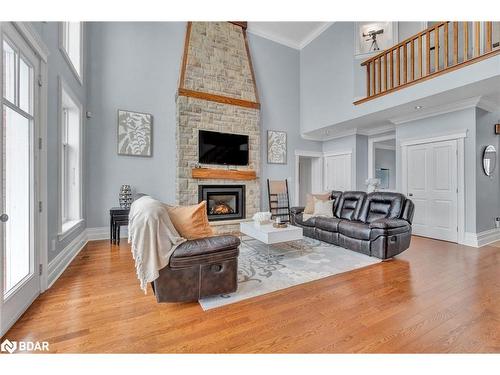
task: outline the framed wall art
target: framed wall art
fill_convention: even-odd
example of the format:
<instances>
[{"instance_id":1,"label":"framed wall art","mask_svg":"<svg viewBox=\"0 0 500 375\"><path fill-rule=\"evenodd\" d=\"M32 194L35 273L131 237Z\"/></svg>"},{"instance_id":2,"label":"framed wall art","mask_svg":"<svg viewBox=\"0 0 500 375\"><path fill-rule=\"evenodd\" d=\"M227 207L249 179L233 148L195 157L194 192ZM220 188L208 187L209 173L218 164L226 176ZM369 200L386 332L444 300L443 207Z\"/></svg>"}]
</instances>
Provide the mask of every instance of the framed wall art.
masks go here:
<instances>
[{"instance_id":1,"label":"framed wall art","mask_svg":"<svg viewBox=\"0 0 500 375\"><path fill-rule=\"evenodd\" d=\"M152 156L152 122L153 118L151 114L130 111L122 110L118 110L118 155L137 156L148 157Z\"/></svg>"},{"instance_id":2,"label":"framed wall art","mask_svg":"<svg viewBox=\"0 0 500 375\"><path fill-rule=\"evenodd\" d=\"M287 164L287 133L283 131L268 130L267 135L267 144L268 164Z\"/></svg>"}]
</instances>

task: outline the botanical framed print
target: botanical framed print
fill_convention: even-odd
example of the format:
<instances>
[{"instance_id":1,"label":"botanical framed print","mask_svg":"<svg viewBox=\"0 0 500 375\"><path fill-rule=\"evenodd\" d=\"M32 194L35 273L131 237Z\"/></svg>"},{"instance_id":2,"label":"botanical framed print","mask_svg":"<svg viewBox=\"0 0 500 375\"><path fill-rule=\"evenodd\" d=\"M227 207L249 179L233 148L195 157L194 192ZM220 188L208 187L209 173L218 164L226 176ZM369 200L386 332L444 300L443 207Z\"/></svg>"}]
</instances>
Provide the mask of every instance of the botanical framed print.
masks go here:
<instances>
[{"instance_id":1,"label":"botanical framed print","mask_svg":"<svg viewBox=\"0 0 500 375\"><path fill-rule=\"evenodd\" d=\"M287 133L282 131L268 130L267 135L267 144L268 164L287 164Z\"/></svg>"},{"instance_id":2,"label":"botanical framed print","mask_svg":"<svg viewBox=\"0 0 500 375\"><path fill-rule=\"evenodd\" d=\"M121 155L149 157L152 156L152 115L150 114L123 110L118 110L118 154Z\"/></svg>"}]
</instances>

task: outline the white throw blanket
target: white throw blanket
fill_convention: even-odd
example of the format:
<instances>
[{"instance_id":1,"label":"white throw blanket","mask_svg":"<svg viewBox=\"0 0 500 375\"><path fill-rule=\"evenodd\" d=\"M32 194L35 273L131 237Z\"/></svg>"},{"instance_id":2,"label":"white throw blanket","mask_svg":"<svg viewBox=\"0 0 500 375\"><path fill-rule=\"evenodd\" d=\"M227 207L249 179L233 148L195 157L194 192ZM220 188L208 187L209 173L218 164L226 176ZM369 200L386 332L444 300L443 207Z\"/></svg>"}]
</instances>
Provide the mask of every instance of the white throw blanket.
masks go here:
<instances>
[{"instance_id":1,"label":"white throw blanket","mask_svg":"<svg viewBox=\"0 0 500 375\"><path fill-rule=\"evenodd\" d=\"M148 196L144 196L134 201L131 206L129 216L129 236L128 240L131 245L132 254L135 261L137 276L140 282L140 287L147 294L147 284L155 280L159 275L159 271L169 263L170 256L176 248L187 240L180 236L171 221L167 211L167 205Z\"/></svg>"}]
</instances>

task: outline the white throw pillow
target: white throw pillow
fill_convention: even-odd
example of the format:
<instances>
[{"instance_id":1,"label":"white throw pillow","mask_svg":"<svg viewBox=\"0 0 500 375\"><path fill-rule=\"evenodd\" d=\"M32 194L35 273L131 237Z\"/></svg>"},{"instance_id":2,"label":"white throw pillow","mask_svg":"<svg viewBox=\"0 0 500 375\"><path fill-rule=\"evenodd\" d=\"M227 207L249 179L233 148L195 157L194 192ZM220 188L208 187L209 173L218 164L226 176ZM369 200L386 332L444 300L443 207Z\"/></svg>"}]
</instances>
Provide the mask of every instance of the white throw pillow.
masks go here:
<instances>
[{"instance_id":1,"label":"white throw pillow","mask_svg":"<svg viewBox=\"0 0 500 375\"><path fill-rule=\"evenodd\" d=\"M314 198L314 209L313 216L332 217L333 217L333 208L334 200L327 200L327 201L319 199L315 197Z\"/></svg>"}]
</instances>

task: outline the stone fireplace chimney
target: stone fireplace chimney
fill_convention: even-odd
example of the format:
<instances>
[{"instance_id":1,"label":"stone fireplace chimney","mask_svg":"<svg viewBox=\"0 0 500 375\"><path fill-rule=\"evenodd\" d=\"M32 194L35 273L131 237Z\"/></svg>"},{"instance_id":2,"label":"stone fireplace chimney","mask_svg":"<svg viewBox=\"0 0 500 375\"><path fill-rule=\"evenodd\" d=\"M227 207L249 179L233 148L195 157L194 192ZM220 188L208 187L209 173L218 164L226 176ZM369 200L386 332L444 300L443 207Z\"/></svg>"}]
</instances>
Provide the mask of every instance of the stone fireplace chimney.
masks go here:
<instances>
[{"instance_id":1,"label":"stone fireplace chimney","mask_svg":"<svg viewBox=\"0 0 500 375\"><path fill-rule=\"evenodd\" d=\"M179 205L195 204L200 202L199 187L209 185L244 185L245 197L245 217L250 218L260 209L260 185L257 177L251 177L253 170L258 177L260 162L260 150L259 101L253 69L246 36L246 22L189 22L187 28L177 101L177 166L176 199ZM198 152L198 130L206 130L224 133L249 135L249 166L199 165ZM193 169L198 167L207 168L206 172L230 171L223 179L217 172L211 177L201 179L193 178ZM226 221L218 221L216 226L225 226L224 230L228 230ZM250 172L232 174L233 170Z\"/></svg>"}]
</instances>

